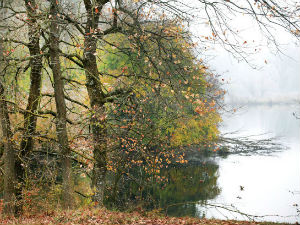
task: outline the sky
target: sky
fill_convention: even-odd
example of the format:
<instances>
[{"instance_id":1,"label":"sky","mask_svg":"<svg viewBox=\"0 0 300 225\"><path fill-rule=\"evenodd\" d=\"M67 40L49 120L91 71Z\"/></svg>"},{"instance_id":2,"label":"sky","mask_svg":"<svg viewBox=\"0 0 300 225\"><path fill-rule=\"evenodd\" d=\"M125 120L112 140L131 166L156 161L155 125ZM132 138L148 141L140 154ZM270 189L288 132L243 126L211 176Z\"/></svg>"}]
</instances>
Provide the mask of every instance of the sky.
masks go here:
<instances>
[{"instance_id":1,"label":"sky","mask_svg":"<svg viewBox=\"0 0 300 225\"><path fill-rule=\"evenodd\" d=\"M209 62L211 69L215 70L225 81L224 87L227 91L226 100L228 102L234 102L245 103L250 102L263 103L267 103L271 102L276 103L290 103L300 99L300 47L291 42L283 49L284 56L282 53L275 55L266 48L260 53L258 53L252 63L256 65L263 65L258 69L253 69L250 65L245 62L240 62L233 57L228 52L218 48L216 57Z\"/></svg>"},{"instance_id":2,"label":"sky","mask_svg":"<svg viewBox=\"0 0 300 225\"><path fill-rule=\"evenodd\" d=\"M257 48L261 49L256 54L249 58L249 63L237 59L221 47L210 43L210 49L206 52L209 56L207 62L213 72L220 75L225 81L224 87L227 92L225 99L226 102L234 102L245 103L249 102L264 103L289 103L297 101L300 102L300 49L299 42L297 44L295 39L283 29L277 28L273 30L273 34L279 44L280 54L273 44L268 43L267 39L262 34L253 20L244 15L238 15L234 16L230 16L229 21L234 29L239 29L240 40L246 51ZM208 25L204 23L205 20L203 15L197 15L197 10L194 10L195 18L190 27L192 34L197 37L205 35L212 35ZM189 0L191 4L197 6L198 0ZM248 43L243 45L244 40ZM204 10L198 10L199 12Z\"/></svg>"}]
</instances>

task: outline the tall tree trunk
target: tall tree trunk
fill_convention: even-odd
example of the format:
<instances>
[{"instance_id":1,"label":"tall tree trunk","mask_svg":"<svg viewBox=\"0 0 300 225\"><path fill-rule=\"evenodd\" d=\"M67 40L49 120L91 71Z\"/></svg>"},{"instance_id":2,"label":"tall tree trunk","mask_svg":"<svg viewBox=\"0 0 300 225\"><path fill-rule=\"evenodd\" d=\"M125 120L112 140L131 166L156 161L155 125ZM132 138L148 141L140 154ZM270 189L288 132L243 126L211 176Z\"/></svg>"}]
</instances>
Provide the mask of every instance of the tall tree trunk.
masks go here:
<instances>
[{"instance_id":1,"label":"tall tree trunk","mask_svg":"<svg viewBox=\"0 0 300 225\"><path fill-rule=\"evenodd\" d=\"M11 215L15 214L16 199L15 192L16 183L15 170L15 162L16 156L12 141L12 134L10 126L10 121L4 94L4 87L0 81L0 96L1 100L0 103L0 112L1 124L4 142L4 152L3 156L4 166L4 213Z\"/></svg>"},{"instance_id":2,"label":"tall tree trunk","mask_svg":"<svg viewBox=\"0 0 300 225\"><path fill-rule=\"evenodd\" d=\"M36 17L36 0L24 0L28 19L28 30L29 44L28 46L31 58L30 63L30 88L28 100L27 107L26 106L27 113L24 114L24 131L19 154L16 163L16 168L17 178L19 183L16 195L17 197L19 208L18 206L17 210L19 214L22 210L22 190L26 181L25 180L25 170L24 165L26 165L25 159L29 154L32 150L33 146L33 136L35 132L36 128L37 118L34 114L38 108L41 90L41 81L42 59L40 47L39 43L40 39L40 29Z\"/></svg>"},{"instance_id":3,"label":"tall tree trunk","mask_svg":"<svg viewBox=\"0 0 300 225\"><path fill-rule=\"evenodd\" d=\"M10 121L7 106L5 99L5 94L4 83L3 85L0 79L0 113L1 127L3 136L4 148L4 152L2 157L4 164L4 213L10 215L14 215L15 211L16 198L15 193L16 182L15 171L15 161L16 157L15 150L13 147L12 138L12 134L10 126ZM2 41L2 40L0 40L0 71L3 71L3 63L4 65L3 58L4 47ZM1 12L1 17L3 15ZM2 78L2 73L1 76Z\"/></svg>"},{"instance_id":4,"label":"tall tree trunk","mask_svg":"<svg viewBox=\"0 0 300 225\"><path fill-rule=\"evenodd\" d=\"M107 168L107 136L105 106L104 107L105 99L105 95L102 89L102 85L99 76L99 72L97 66L96 55L95 57L97 40L92 33L98 30L99 14L103 7L109 0L97 0L95 5L89 0L84 0L85 7L87 12L87 22L85 30L84 49L84 57L83 64L86 76L86 86L90 100L91 107L95 114L92 117L91 122L94 144L94 156L95 162L93 170L93 174L92 187L95 192L94 195L94 201L103 206L104 191L105 189L105 179Z\"/></svg>"},{"instance_id":5,"label":"tall tree trunk","mask_svg":"<svg viewBox=\"0 0 300 225\"><path fill-rule=\"evenodd\" d=\"M61 72L61 68L59 56L59 37L60 35L57 18L58 11L57 6L58 8L57 0L51 0L51 6L50 13L52 21L50 27L50 35L49 39L50 45L50 66L52 70L53 74L54 82L54 93L55 97L57 114L56 121L56 131L59 144L61 149L62 155L62 161L63 193L63 208L68 209L73 208L73 202L72 166L72 162L70 156L71 151L69 147L67 130L66 117L66 106L64 94L64 85Z\"/></svg>"},{"instance_id":6,"label":"tall tree trunk","mask_svg":"<svg viewBox=\"0 0 300 225\"><path fill-rule=\"evenodd\" d=\"M4 213L8 215L15 215L16 197L16 180L15 167L16 153L13 144L12 139L13 137L10 125L10 120L6 101L4 84L0 79L0 114L1 126L3 137L2 141L4 142L4 150L2 158L4 163L4 193L3 191L4 197ZM3 54L4 50L4 47L2 39L0 39L0 71L4 73L4 58ZM1 22L6 13L5 14L6 9L1 9L0 14L0 20ZM5 0L1 6L5 6ZM0 74L1 77L4 77L5 74Z\"/></svg>"},{"instance_id":7,"label":"tall tree trunk","mask_svg":"<svg viewBox=\"0 0 300 225\"><path fill-rule=\"evenodd\" d=\"M30 75L30 89L28 101L26 109L30 113L25 114L24 119L24 127L25 131L24 133L24 137L21 143L21 148L22 154L27 154L32 150L33 146L33 140L32 135L35 134L37 117L33 113L37 110L39 103L41 91L41 81L42 59L40 45L39 43L40 39L40 29L38 23L36 19L36 15L35 8L36 4L35 0L25 0L26 11L28 18L28 28L29 43L28 47L32 58L30 61L30 66L31 70Z\"/></svg>"}]
</instances>

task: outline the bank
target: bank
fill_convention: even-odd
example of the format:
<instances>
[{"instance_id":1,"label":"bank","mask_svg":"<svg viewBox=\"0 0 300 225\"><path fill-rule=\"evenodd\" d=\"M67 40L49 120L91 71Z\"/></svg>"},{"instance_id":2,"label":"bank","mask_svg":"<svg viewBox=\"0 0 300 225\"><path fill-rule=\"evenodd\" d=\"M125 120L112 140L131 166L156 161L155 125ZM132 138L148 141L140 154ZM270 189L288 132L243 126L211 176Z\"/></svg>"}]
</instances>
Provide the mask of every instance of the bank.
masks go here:
<instances>
[{"instance_id":1,"label":"bank","mask_svg":"<svg viewBox=\"0 0 300 225\"><path fill-rule=\"evenodd\" d=\"M5 217L0 214L0 224L12 224L17 225L21 224L30 225L45 224L43 225L73 224L90 224L115 225L119 224L130 225L137 225L141 224L152 225L158 225L162 224L167 225L175 225L179 224L186 225L256 225L288 225L288 223L257 222L253 221L242 221L226 220L204 219L195 218L187 217L165 217L158 214L154 212L145 212L141 210L133 212L125 212L111 211L104 209L85 208L80 210L60 211L45 212L42 214L37 214L35 215L29 214L19 218L13 218Z\"/></svg>"}]
</instances>

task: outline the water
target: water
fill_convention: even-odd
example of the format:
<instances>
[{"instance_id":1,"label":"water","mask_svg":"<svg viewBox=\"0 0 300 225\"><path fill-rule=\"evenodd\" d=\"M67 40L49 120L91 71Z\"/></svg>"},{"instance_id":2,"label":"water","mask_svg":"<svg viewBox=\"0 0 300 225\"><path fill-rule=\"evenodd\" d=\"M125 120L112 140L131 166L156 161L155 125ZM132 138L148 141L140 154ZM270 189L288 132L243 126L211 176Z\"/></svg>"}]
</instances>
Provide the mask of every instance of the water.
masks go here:
<instances>
[{"instance_id":1,"label":"water","mask_svg":"<svg viewBox=\"0 0 300 225\"><path fill-rule=\"evenodd\" d=\"M222 156L206 158L199 156L201 160L185 165L169 168L162 171L162 176L166 177L168 181L161 184L153 184L153 186L141 188L134 182L125 179L118 194L118 200L122 199L126 202L142 197L149 209L154 208L161 208L170 216L187 216L226 219L253 219L252 215L264 217L256 217L255 220L288 222L300 222L300 139L300 121L293 116L293 112L299 112L299 106L283 105L264 106L250 105L237 111L237 113L224 115L223 122L221 129L222 133L237 132L229 135L235 137L248 136L259 139L276 136L276 140L286 147L283 151L275 152L270 155L260 155L256 154L244 155L233 154ZM251 217L249 217L233 211L243 212Z\"/></svg>"},{"instance_id":2,"label":"water","mask_svg":"<svg viewBox=\"0 0 300 225\"><path fill-rule=\"evenodd\" d=\"M300 222L299 214L300 196L300 123L291 113L299 111L299 108L289 105L278 105L276 106L248 106L241 110L236 115L229 115L225 116L222 128L222 132L240 131L235 136L245 136L249 135L266 134L263 136L276 136L281 143L289 148L281 152L274 153L272 156L265 156L255 155L251 156L231 155L224 159L218 159L217 162L219 166L219 177L217 183L221 190L219 195L207 202L215 204L227 205L227 208L233 208L229 205L232 205L240 211L248 214L260 216L271 215L279 215L277 216L268 216L256 219L259 220L289 222ZM196 216L205 213L206 217L213 217L223 219L247 219L245 216L219 208L205 209L198 203Z\"/></svg>"}]
</instances>

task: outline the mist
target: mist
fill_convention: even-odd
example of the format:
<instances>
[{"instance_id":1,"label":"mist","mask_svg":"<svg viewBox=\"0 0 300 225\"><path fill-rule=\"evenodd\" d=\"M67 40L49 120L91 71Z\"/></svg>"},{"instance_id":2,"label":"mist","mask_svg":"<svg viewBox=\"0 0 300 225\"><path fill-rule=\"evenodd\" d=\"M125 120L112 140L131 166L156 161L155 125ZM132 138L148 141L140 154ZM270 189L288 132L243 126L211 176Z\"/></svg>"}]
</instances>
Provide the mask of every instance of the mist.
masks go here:
<instances>
[{"instance_id":1,"label":"mist","mask_svg":"<svg viewBox=\"0 0 300 225\"><path fill-rule=\"evenodd\" d=\"M220 75L223 87L227 92L225 96L225 103L239 103L246 104L250 103L257 104L287 104L300 102L300 49L299 42L289 33L282 27L269 27L267 32L259 27L256 21L249 16L242 14L228 15L230 19L228 22L233 30L238 30L238 35L234 36L228 36L228 39L240 46L243 53L244 60L240 57L231 53L223 48L221 44L217 42L199 42L199 58L204 59L214 73ZM204 23L202 19L203 17L200 3L196 0L189 0L190 5L193 5L195 9L193 13L195 20L191 22L190 31L196 37L200 37L210 36L212 32L211 28L208 23ZM197 38L194 39L197 43Z\"/></svg>"},{"instance_id":2,"label":"mist","mask_svg":"<svg viewBox=\"0 0 300 225\"><path fill-rule=\"evenodd\" d=\"M296 102L300 100L300 48L294 44L292 43L285 46L282 53L274 54L267 49L264 50L255 56L255 60L251 60L253 64L258 65L259 69L255 69L245 62L239 62L224 50L217 50L218 55L212 60L210 62L212 69L224 79L224 87L227 92L225 99L225 103L275 103L284 103L284 104Z\"/></svg>"}]
</instances>

